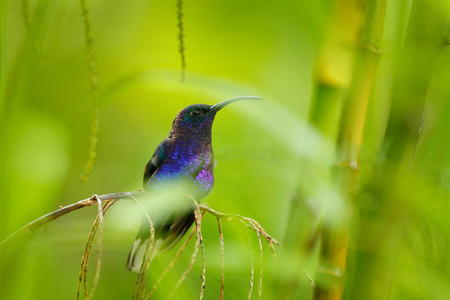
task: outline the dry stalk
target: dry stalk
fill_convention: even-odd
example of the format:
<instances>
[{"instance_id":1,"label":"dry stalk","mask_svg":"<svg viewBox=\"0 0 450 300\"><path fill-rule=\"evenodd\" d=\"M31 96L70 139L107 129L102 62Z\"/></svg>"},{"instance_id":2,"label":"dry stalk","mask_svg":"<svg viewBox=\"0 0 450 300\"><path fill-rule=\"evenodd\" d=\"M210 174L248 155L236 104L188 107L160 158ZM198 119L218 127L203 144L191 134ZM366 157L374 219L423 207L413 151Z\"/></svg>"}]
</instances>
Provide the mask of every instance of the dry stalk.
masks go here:
<instances>
[{"instance_id":1,"label":"dry stalk","mask_svg":"<svg viewBox=\"0 0 450 300\"><path fill-rule=\"evenodd\" d=\"M82 258L79 277L76 300L80 299L80 295L81 287L83 284L84 291L84 295L85 299L88 299L87 273L88 265L88 261L90 254L90 250L91 252L93 238L94 236L99 223L99 217L97 217L89 233L87 241L85 246L85 250Z\"/></svg>"},{"instance_id":2,"label":"dry stalk","mask_svg":"<svg viewBox=\"0 0 450 300\"><path fill-rule=\"evenodd\" d=\"M171 299L175 293L184 281L191 270L194 264L199 247L200 239L199 241L199 236L197 233L197 237L196 242L194 247L194 251L191 257L190 262L188 266L182 276L177 282L174 288L171 292L167 298L167 299ZM198 228L200 227L196 226L196 230L200 229Z\"/></svg>"},{"instance_id":3,"label":"dry stalk","mask_svg":"<svg viewBox=\"0 0 450 300\"><path fill-rule=\"evenodd\" d=\"M218 219L223 219L224 221L233 220L237 220L247 227L251 228L257 235L259 244L260 262L260 272L258 290L258 299L261 299L262 295L263 269L263 251L261 239L261 235L265 238L275 257L276 257L275 249L273 245L274 244L280 245L278 241L277 241L268 234L258 222L253 219L245 217L235 214L227 214L216 211L212 209L206 204L197 204L200 209L213 215ZM250 283L249 298L250 300L253 287L253 280L254 266L252 260L252 267ZM251 248L251 254L253 254L253 250ZM250 242L249 244L250 248L251 246Z\"/></svg>"},{"instance_id":4,"label":"dry stalk","mask_svg":"<svg viewBox=\"0 0 450 300\"><path fill-rule=\"evenodd\" d=\"M185 80L185 73L186 65L185 52L184 37L184 33L183 12L183 0L177 0L177 5L176 3L177 8L178 34L179 50L181 61L181 81L184 82Z\"/></svg>"},{"instance_id":5,"label":"dry stalk","mask_svg":"<svg viewBox=\"0 0 450 300\"><path fill-rule=\"evenodd\" d=\"M303 271L302 269L303 273L310 283L313 288L316 288L316 286L313 280L304 268Z\"/></svg>"},{"instance_id":6,"label":"dry stalk","mask_svg":"<svg viewBox=\"0 0 450 300\"><path fill-rule=\"evenodd\" d=\"M261 239L260 233L257 231L256 231L258 239L259 244L260 262L260 272L258 290L258 299L261 299L262 293L263 272L263 251Z\"/></svg>"},{"instance_id":7,"label":"dry stalk","mask_svg":"<svg viewBox=\"0 0 450 300\"><path fill-rule=\"evenodd\" d=\"M207 212L211 214L217 218L219 218L225 221L232 220L239 220L243 224L250 228L257 233L258 233L264 237L272 251L275 253L275 249L273 244L280 245L278 241L269 235L259 223L255 220L251 218L245 217L235 214L228 214L219 212L211 208L206 204L198 204L199 208L203 211Z\"/></svg>"},{"instance_id":8,"label":"dry stalk","mask_svg":"<svg viewBox=\"0 0 450 300\"><path fill-rule=\"evenodd\" d=\"M135 287L133 294L133 299L144 299L145 295L145 287L147 275L150 263L154 248L155 240L155 233L154 224L151 219L146 210L140 202L133 196L131 196L134 202L139 205L142 209L146 217L149 224L150 241L147 244L145 253L141 267L136 280Z\"/></svg>"},{"instance_id":9,"label":"dry stalk","mask_svg":"<svg viewBox=\"0 0 450 300\"><path fill-rule=\"evenodd\" d=\"M10 239L18 235L31 232L43 225L60 217L71 212L79 209L97 204L96 196L103 202L117 201L124 199L129 199L133 196L141 195L144 191L139 190L133 192L113 193L101 195L100 196L94 195L90 198L84 199L49 213L34 220L23 226L0 243L0 246L5 246Z\"/></svg>"},{"instance_id":10,"label":"dry stalk","mask_svg":"<svg viewBox=\"0 0 450 300\"><path fill-rule=\"evenodd\" d=\"M245 224L242 224L243 228L247 241L251 258L251 264L250 283L249 287L248 298L246 299L250 300L252 296L253 289L254 283L254 254L250 239L247 230L247 226L246 228Z\"/></svg>"},{"instance_id":11,"label":"dry stalk","mask_svg":"<svg viewBox=\"0 0 450 300\"><path fill-rule=\"evenodd\" d=\"M197 204L195 211L195 215L197 228L197 236L199 240L201 248L202 260L202 264L201 283L201 287L199 297L200 300L203 298L204 290L206 287L206 265L205 258L204 243L203 238L201 232L201 223L202 219L200 210Z\"/></svg>"},{"instance_id":12,"label":"dry stalk","mask_svg":"<svg viewBox=\"0 0 450 300\"><path fill-rule=\"evenodd\" d=\"M224 288L224 274L225 270L224 259L224 244L223 237L222 226L220 218L216 218L217 220L218 229L219 235L220 251L221 263L221 283L219 299L222 300L223 300Z\"/></svg>"},{"instance_id":13,"label":"dry stalk","mask_svg":"<svg viewBox=\"0 0 450 300\"><path fill-rule=\"evenodd\" d=\"M178 260L181 255L187 247L187 246L191 240L197 228L198 227L194 226L190 234L178 251L175 256L163 272L162 274L157 280L153 286L149 293L145 299L147 300L151 297L158 286L167 273L173 268L175 264Z\"/></svg>"},{"instance_id":14,"label":"dry stalk","mask_svg":"<svg viewBox=\"0 0 450 300\"><path fill-rule=\"evenodd\" d=\"M84 30L84 35L87 54L87 58L89 73L89 82L92 95L92 109L91 124L89 140L88 160L86 164L81 178L82 182L87 180L93 168L97 154L97 149L99 125L100 111L98 103L98 91L99 87L96 54L94 48L93 41L92 26L88 7L87 0L79 0L79 2Z\"/></svg>"},{"instance_id":15,"label":"dry stalk","mask_svg":"<svg viewBox=\"0 0 450 300\"><path fill-rule=\"evenodd\" d=\"M105 203L102 207L101 201L97 196L96 198L98 205L99 233L98 231L97 246L97 252L95 272L94 277L93 284L91 290L91 296L94 294L100 278L101 266L102 257L103 249L102 244L103 240L104 226L104 218L105 210L110 208L113 204L113 202Z\"/></svg>"},{"instance_id":16,"label":"dry stalk","mask_svg":"<svg viewBox=\"0 0 450 300\"><path fill-rule=\"evenodd\" d=\"M201 231L201 222L205 213L209 213L215 217L218 223L219 236L221 256L221 282L220 299L223 299L224 287L224 251L222 225L221 221L237 220L243 225L253 230L257 235L259 244L260 258L260 271L258 291L258 299L261 299L263 274L263 251L261 237L262 235L275 255L274 244L280 245L277 241L268 234L258 222L253 219L234 214L228 214L219 212L211 208L206 204L199 204L191 197L195 207L194 212L196 225L171 262L155 283L149 293L145 297L145 285L150 262L154 246L154 225L144 208L135 198L144 193L141 189L135 192L115 193L100 195L94 195L91 197L61 208L32 221L25 225L2 242L0 246L5 246L10 239L14 236L32 231L41 226L66 214L84 207L90 206L95 204L99 205L99 212L95 221L89 234L81 264L81 267L77 292L77 300L83 284L85 299L89 298L87 281L88 263L96 230L100 226L98 253L92 293L97 285L100 274L102 247L101 242L103 234L103 217L111 206L116 202L123 199L131 199L142 207L149 222L150 228L150 241L147 245L146 252L143 263L136 282L133 299L149 299L165 276L173 267L191 240L196 230L197 233L195 246L189 264L181 277L177 282L174 288L169 295L168 299L172 298L177 290L185 280L192 269L199 249L201 246L202 256L202 267L200 297L202 299L206 285L206 265L203 239ZM252 295L254 283L254 268L253 249L247 231L245 231L250 253L252 257L251 264L250 284L249 288L248 299L250 299ZM103 208L99 204L104 203Z\"/></svg>"},{"instance_id":17,"label":"dry stalk","mask_svg":"<svg viewBox=\"0 0 450 300\"><path fill-rule=\"evenodd\" d=\"M186 278L193 266L198 252L199 246L200 244L202 255L202 267L201 282L201 286L199 296L199 300L203 299L204 290L206 287L205 283L206 281L206 266L204 248L203 238L201 232L201 222L205 213L201 213L200 206L192 196L187 195L193 202L195 207L194 212L195 219L196 225L197 237L196 242L194 247L194 251L191 257L190 263L180 279L179 279L171 293L169 295L167 299L171 299L182 283Z\"/></svg>"},{"instance_id":18,"label":"dry stalk","mask_svg":"<svg viewBox=\"0 0 450 300\"><path fill-rule=\"evenodd\" d=\"M92 197L99 205L98 214L89 233L81 263L78 286L77 291L77 299L79 299L82 284L83 284L84 294L85 299L89 299L88 284L88 266L89 260L94 238L98 227L100 226L100 230L98 242L98 248L96 266L96 271L93 284L92 291L92 295L98 283L100 272L101 264L102 248L103 226L103 217L112 205L113 205L114 201L109 202L105 202L102 207L101 203L101 199L96 195Z\"/></svg>"}]
</instances>

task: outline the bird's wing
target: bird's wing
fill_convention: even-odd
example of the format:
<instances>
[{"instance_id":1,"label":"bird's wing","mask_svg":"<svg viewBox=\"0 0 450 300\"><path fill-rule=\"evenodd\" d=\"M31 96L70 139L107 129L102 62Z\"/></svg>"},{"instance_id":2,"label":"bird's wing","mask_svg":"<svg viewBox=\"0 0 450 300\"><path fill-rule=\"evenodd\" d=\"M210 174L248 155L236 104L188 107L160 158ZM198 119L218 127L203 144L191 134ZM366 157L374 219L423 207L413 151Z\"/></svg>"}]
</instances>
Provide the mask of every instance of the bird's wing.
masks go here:
<instances>
[{"instance_id":1,"label":"bird's wing","mask_svg":"<svg viewBox=\"0 0 450 300\"><path fill-rule=\"evenodd\" d=\"M191 226L195 220L194 210L193 205L188 205L183 209L179 209L175 210L172 214L168 216L162 225L161 232L162 237L163 241L159 249L159 253L170 249L183 237L186 232ZM185 199L188 201L190 199Z\"/></svg>"},{"instance_id":2,"label":"bird's wing","mask_svg":"<svg viewBox=\"0 0 450 300\"><path fill-rule=\"evenodd\" d=\"M159 168L166 157L166 151L169 143L167 138L158 145L152 157L145 167L144 176L144 188L148 181L156 171Z\"/></svg>"}]
</instances>

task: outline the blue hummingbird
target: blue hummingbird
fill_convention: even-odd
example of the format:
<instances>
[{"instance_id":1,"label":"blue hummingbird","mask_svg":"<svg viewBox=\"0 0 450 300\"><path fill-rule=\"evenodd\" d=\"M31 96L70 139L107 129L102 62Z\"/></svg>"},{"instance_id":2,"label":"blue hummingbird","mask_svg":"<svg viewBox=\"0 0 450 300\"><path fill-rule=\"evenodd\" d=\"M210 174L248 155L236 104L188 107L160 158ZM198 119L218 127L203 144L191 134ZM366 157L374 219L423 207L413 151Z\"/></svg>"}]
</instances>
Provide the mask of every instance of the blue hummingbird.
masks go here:
<instances>
[{"instance_id":1,"label":"blue hummingbird","mask_svg":"<svg viewBox=\"0 0 450 300\"><path fill-rule=\"evenodd\" d=\"M263 100L254 96L241 96L226 100L215 105L197 104L191 105L181 110L174 119L170 133L157 147L152 157L145 167L144 178L144 191L148 192L157 191L171 190L178 186L182 183L183 192L190 195L198 202L209 194L213 188L214 180L213 170L215 165L212 144L212 126L216 113L224 107L234 102L244 100ZM193 202L189 205L185 205L183 209L174 209L161 213L155 213L152 218L155 232L155 241L153 254L151 259L157 254L169 249L177 243L191 226L195 220ZM147 219L142 221L140 229L137 235L128 258L127 270L138 272L141 266L147 245L150 239L150 227ZM178 194L177 198L183 198L182 194Z\"/></svg>"}]
</instances>

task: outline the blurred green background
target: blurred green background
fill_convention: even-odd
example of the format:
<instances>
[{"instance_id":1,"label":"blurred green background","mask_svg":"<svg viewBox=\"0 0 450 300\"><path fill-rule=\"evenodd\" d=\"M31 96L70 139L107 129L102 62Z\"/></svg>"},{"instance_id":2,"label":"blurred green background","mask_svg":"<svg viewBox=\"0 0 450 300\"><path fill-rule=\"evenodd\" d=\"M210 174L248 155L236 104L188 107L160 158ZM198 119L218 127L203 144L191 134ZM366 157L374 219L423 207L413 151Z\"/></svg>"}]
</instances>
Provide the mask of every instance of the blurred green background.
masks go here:
<instances>
[{"instance_id":1,"label":"blurred green background","mask_svg":"<svg viewBox=\"0 0 450 300\"><path fill-rule=\"evenodd\" d=\"M86 48L80 6L77 1L7 0L1 1L0 132L0 241L38 216L92 195L141 189L144 166L160 141L166 137L177 111L193 103L213 104L235 96L253 95L265 98L263 102L240 102L220 111L213 126L213 144L217 162L214 190L204 201L217 210L254 218L284 246L277 248L277 260L264 245L263 299L450 299L450 134L450 69L449 28L450 6L447 0L235 1L185 1L183 6L186 66L186 81L181 81L176 1L88 1L99 82L100 127L96 163L87 183L79 180L88 157L92 108ZM85 241L97 211L93 206L67 215L28 235L12 239L0 249L0 299L75 299L81 257ZM124 266L142 216L138 207L130 201L122 201L113 207L105 220L102 276L94 299L127 299L132 297L136 273L127 272ZM244 233L235 222L224 223L225 251L225 299L247 299L251 259ZM219 242L215 218L206 215L203 224L207 269L205 299L218 299L220 283ZM353 131L356 123L362 134L357 150L358 170L350 174L334 170L356 161L342 161L341 154L346 152L346 130ZM189 262L192 244L155 293L154 299L165 299ZM200 287L201 258L174 297L178 299L197 299ZM151 262L148 287L158 278L175 253L176 247ZM338 271L324 249L334 254L347 239L343 256L347 267ZM369 83L367 107L357 108L361 98L354 88L358 82ZM337 284L343 290L334 294L336 283L319 275L332 272L344 274ZM257 238L249 232L253 245L256 279L259 274ZM385 3L379 23L368 18L379 3ZM324 293L314 292L302 269L306 270ZM329 233L345 236L335 244L326 238ZM366 76L367 62L373 61L374 76ZM372 39L371 31L383 33ZM257 298L256 280L252 298ZM364 49L376 53L372 58ZM90 281L94 270L90 263Z\"/></svg>"}]
</instances>

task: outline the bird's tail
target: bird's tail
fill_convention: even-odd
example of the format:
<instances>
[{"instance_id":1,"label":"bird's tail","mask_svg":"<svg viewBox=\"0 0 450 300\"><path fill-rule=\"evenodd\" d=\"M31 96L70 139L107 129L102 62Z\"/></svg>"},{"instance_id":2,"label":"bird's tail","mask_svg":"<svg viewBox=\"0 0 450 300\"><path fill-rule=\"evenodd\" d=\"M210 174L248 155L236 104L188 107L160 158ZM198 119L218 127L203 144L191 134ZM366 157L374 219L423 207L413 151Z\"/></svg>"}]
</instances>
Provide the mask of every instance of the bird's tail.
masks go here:
<instances>
[{"instance_id":1,"label":"bird's tail","mask_svg":"<svg viewBox=\"0 0 450 300\"><path fill-rule=\"evenodd\" d=\"M173 247L184 235L191 226L195 219L193 211L189 210L186 214L186 211L177 212L175 216L168 216L162 223L157 225L155 229L155 242L150 262L152 261L156 254L166 251ZM148 223L143 222L139 232L134 242L128 258L127 266L127 270L137 272L139 272L141 267L146 250L150 239L149 234Z\"/></svg>"},{"instance_id":2,"label":"bird's tail","mask_svg":"<svg viewBox=\"0 0 450 300\"><path fill-rule=\"evenodd\" d=\"M150 238L143 240L141 238L137 238L134 242L127 261L127 271L139 272L143 261L144 257ZM161 239L156 239L155 242L150 260L150 263L158 252L160 247L161 247L162 241Z\"/></svg>"}]
</instances>

